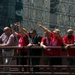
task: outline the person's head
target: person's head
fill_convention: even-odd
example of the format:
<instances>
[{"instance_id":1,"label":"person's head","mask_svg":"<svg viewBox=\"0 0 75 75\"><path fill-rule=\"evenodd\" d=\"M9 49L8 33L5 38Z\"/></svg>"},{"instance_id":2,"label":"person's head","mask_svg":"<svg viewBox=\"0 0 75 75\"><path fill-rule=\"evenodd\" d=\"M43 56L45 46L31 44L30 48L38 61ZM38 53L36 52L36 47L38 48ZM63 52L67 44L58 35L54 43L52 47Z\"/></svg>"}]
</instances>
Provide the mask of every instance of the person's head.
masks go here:
<instances>
[{"instance_id":1,"label":"person's head","mask_svg":"<svg viewBox=\"0 0 75 75\"><path fill-rule=\"evenodd\" d=\"M29 33L30 35L30 37L34 37L38 34L37 33L35 29L31 29Z\"/></svg>"},{"instance_id":2,"label":"person's head","mask_svg":"<svg viewBox=\"0 0 75 75\"><path fill-rule=\"evenodd\" d=\"M61 37L60 36L60 30L58 29L56 29L52 32L54 32L54 36L57 38Z\"/></svg>"},{"instance_id":3,"label":"person's head","mask_svg":"<svg viewBox=\"0 0 75 75\"><path fill-rule=\"evenodd\" d=\"M10 35L10 28L8 27L4 27L3 32L4 30L4 32L7 36Z\"/></svg>"},{"instance_id":4,"label":"person's head","mask_svg":"<svg viewBox=\"0 0 75 75\"><path fill-rule=\"evenodd\" d=\"M50 38L51 37L50 33L45 31L44 33L45 37Z\"/></svg>"},{"instance_id":5,"label":"person's head","mask_svg":"<svg viewBox=\"0 0 75 75\"><path fill-rule=\"evenodd\" d=\"M73 34L73 29L69 28L67 31L67 35L69 39Z\"/></svg>"},{"instance_id":6,"label":"person's head","mask_svg":"<svg viewBox=\"0 0 75 75\"><path fill-rule=\"evenodd\" d=\"M58 33L59 34L60 34L60 30L56 28L54 31Z\"/></svg>"}]
</instances>

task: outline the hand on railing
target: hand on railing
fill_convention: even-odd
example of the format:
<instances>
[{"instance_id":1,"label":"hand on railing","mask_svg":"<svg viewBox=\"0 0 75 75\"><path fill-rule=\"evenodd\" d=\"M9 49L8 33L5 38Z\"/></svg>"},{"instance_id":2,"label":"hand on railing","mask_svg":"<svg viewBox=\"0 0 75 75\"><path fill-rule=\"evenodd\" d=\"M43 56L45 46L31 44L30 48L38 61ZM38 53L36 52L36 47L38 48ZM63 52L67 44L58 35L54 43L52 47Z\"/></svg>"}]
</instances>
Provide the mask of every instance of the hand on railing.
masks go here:
<instances>
[{"instance_id":1,"label":"hand on railing","mask_svg":"<svg viewBox=\"0 0 75 75\"><path fill-rule=\"evenodd\" d=\"M27 45L27 47L32 47L34 45L30 43L30 44Z\"/></svg>"},{"instance_id":2,"label":"hand on railing","mask_svg":"<svg viewBox=\"0 0 75 75\"><path fill-rule=\"evenodd\" d=\"M68 45L67 45L63 48L68 49L72 46Z\"/></svg>"}]
</instances>

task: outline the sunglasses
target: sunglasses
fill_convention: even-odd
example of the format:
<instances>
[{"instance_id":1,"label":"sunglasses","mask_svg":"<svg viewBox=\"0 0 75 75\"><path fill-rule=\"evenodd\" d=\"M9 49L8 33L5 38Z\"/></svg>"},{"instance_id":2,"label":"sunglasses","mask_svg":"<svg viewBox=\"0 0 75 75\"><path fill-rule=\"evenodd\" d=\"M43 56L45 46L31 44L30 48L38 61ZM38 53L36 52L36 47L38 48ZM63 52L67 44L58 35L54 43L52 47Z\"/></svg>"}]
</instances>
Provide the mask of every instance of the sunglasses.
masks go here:
<instances>
[{"instance_id":1,"label":"sunglasses","mask_svg":"<svg viewBox=\"0 0 75 75\"><path fill-rule=\"evenodd\" d=\"M35 33L31 33L29 34L33 34Z\"/></svg>"},{"instance_id":2,"label":"sunglasses","mask_svg":"<svg viewBox=\"0 0 75 75\"><path fill-rule=\"evenodd\" d=\"M73 32L67 32L67 34L73 34Z\"/></svg>"},{"instance_id":3,"label":"sunglasses","mask_svg":"<svg viewBox=\"0 0 75 75\"><path fill-rule=\"evenodd\" d=\"M3 31L5 32L9 31L7 30L9 29L5 30Z\"/></svg>"}]
</instances>

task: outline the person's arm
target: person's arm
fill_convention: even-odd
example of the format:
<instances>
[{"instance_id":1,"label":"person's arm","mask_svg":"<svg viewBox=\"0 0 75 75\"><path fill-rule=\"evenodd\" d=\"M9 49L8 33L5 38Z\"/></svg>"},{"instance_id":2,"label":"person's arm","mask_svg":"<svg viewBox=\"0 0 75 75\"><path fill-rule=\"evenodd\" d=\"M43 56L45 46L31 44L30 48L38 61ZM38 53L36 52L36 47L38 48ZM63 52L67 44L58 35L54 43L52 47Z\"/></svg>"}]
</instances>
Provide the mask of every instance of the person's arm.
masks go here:
<instances>
[{"instance_id":1,"label":"person's arm","mask_svg":"<svg viewBox=\"0 0 75 75\"><path fill-rule=\"evenodd\" d=\"M42 43L41 41L40 46L46 49L47 47L48 46L44 45L43 41Z\"/></svg>"},{"instance_id":2,"label":"person's arm","mask_svg":"<svg viewBox=\"0 0 75 75\"><path fill-rule=\"evenodd\" d=\"M14 36L12 35L11 34L6 44L0 44L0 46L10 46L14 45L15 40L14 42Z\"/></svg>"},{"instance_id":3,"label":"person's arm","mask_svg":"<svg viewBox=\"0 0 75 75\"><path fill-rule=\"evenodd\" d=\"M0 36L0 42L2 40L4 33Z\"/></svg>"},{"instance_id":4,"label":"person's arm","mask_svg":"<svg viewBox=\"0 0 75 75\"><path fill-rule=\"evenodd\" d=\"M45 31L51 33L51 31L49 29L44 26L40 24L36 24L37 26L41 28Z\"/></svg>"},{"instance_id":5,"label":"person's arm","mask_svg":"<svg viewBox=\"0 0 75 75\"><path fill-rule=\"evenodd\" d=\"M10 25L13 35L17 37L18 33L13 29L13 25L12 24Z\"/></svg>"},{"instance_id":6,"label":"person's arm","mask_svg":"<svg viewBox=\"0 0 75 75\"><path fill-rule=\"evenodd\" d=\"M21 27L20 22L19 23L18 21L17 26L23 35L26 35L24 34L28 35L28 32L25 28Z\"/></svg>"},{"instance_id":7,"label":"person's arm","mask_svg":"<svg viewBox=\"0 0 75 75\"><path fill-rule=\"evenodd\" d=\"M34 44L30 43L26 46L28 47L32 47L33 45Z\"/></svg>"},{"instance_id":8,"label":"person's arm","mask_svg":"<svg viewBox=\"0 0 75 75\"><path fill-rule=\"evenodd\" d=\"M42 38L41 41L40 46L44 48L45 49L47 49L47 46L45 44L45 38Z\"/></svg>"},{"instance_id":9,"label":"person's arm","mask_svg":"<svg viewBox=\"0 0 75 75\"><path fill-rule=\"evenodd\" d=\"M70 47L75 45L75 42L71 44L67 44L67 37L65 36L63 40L65 47L65 49L71 48Z\"/></svg>"}]
</instances>

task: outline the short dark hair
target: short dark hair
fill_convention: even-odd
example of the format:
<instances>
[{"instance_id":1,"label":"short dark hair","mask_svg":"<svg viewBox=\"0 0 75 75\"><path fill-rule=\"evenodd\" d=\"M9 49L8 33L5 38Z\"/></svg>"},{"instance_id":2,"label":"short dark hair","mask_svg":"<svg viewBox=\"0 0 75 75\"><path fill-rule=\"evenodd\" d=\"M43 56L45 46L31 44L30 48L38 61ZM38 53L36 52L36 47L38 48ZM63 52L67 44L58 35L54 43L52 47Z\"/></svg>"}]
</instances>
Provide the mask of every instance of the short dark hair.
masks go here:
<instances>
[{"instance_id":1,"label":"short dark hair","mask_svg":"<svg viewBox=\"0 0 75 75\"><path fill-rule=\"evenodd\" d=\"M37 33L35 29L31 29L30 31L32 31L36 33Z\"/></svg>"}]
</instances>

